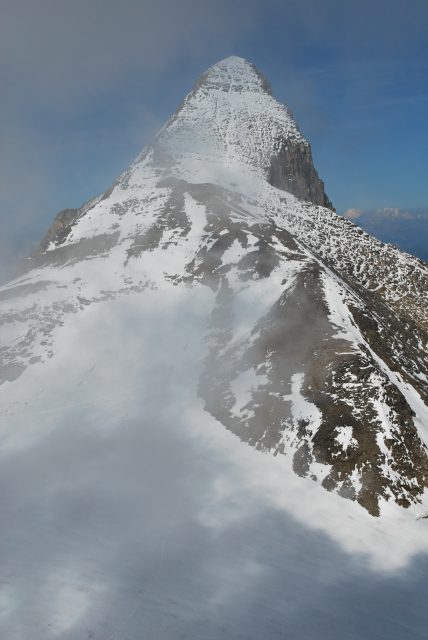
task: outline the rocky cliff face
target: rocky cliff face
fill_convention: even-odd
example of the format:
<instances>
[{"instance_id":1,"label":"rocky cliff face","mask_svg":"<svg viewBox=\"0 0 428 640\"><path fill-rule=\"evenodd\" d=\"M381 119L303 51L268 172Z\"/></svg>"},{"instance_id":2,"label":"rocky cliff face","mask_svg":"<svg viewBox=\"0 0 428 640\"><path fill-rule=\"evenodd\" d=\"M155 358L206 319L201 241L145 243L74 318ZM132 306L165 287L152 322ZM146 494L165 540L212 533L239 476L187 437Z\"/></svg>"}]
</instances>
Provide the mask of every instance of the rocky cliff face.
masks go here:
<instances>
[{"instance_id":1,"label":"rocky cliff face","mask_svg":"<svg viewBox=\"0 0 428 640\"><path fill-rule=\"evenodd\" d=\"M273 186L286 191L296 196L299 200L306 201L334 210L333 206L325 193L323 181L319 177L313 163L311 149L307 143L284 140L280 142L278 153L272 159L268 177L269 183Z\"/></svg>"}]
</instances>

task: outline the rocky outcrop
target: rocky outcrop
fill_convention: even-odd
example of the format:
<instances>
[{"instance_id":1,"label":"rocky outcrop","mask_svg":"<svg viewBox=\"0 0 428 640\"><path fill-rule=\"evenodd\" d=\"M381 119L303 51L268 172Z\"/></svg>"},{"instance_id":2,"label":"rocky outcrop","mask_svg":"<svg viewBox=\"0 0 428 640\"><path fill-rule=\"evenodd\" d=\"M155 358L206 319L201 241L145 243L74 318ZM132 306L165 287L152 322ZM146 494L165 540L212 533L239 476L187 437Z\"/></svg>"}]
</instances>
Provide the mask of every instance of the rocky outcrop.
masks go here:
<instances>
[{"instance_id":1,"label":"rocky outcrop","mask_svg":"<svg viewBox=\"0 0 428 640\"><path fill-rule=\"evenodd\" d=\"M99 234L98 243L88 242L78 243L77 250L74 252L73 246L69 247L63 247L62 250L58 250L68 237L77 221L99 202L110 195L112 189L108 189L104 194L86 202L80 208L68 208L61 211L57 214L40 243L36 250L19 262L17 266L17 274L19 275L28 271L34 268L49 264L57 264L63 262L72 258L81 259L88 255L94 255L110 248L112 244L109 240L104 241L105 234Z\"/></svg>"},{"instance_id":2,"label":"rocky outcrop","mask_svg":"<svg viewBox=\"0 0 428 640\"><path fill-rule=\"evenodd\" d=\"M59 244L66 238L70 231L70 228L80 214L80 209L69 208L71 209L65 209L58 213L41 242L40 244L39 251L45 251L53 241L55 244Z\"/></svg>"},{"instance_id":3,"label":"rocky outcrop","mask_svg":"<svg viewBox=\"0 0 428 640\"><path fill-rule=\"evenodd\" d=\"M286 191L294 195L299 199L334 210L332 205L324 190L324 183L319 177L317 172L313 164L311 149L309 143L291 140L284 140L281 145L279 152L272 158L268 179L269 183L273 186Z\"/></svg>"},{"instance_id":4,"label":"rocky outcrop","mask_svg":"<svg viewBox=\"0 0 428 640\"><path fill-rule=\"evenodd\" d=\"M18 262L16 269L16 274L20 275L41 264L41 257L45 255L51 244L58 245L66 239L70 232L73 225L81 214L81 209L69 208L59 212L51 224L36 250Z\"/></svg>"}]
</instances>

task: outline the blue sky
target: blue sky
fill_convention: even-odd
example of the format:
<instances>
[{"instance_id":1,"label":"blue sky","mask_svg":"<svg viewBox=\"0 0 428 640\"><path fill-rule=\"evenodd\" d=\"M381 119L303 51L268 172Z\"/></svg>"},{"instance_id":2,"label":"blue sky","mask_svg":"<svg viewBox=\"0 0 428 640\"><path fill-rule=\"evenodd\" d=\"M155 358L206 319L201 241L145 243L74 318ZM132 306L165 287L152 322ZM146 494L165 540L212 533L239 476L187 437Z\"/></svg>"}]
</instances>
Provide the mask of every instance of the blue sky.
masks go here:
<instances>
[{"instance_id":1,"label":"blue sky","mask_svg":"<svg viewBox=\"0 0 428 640\"><path fill-rule=\"evenodd\" d=\"M3 89L0 107L0 268L7 269L16 255L24 253L38 241L59 209L78 206L86 199L106 189L175 109L201 72L223 57L233 54L249 58L270 79L275 96L291 108L301 129L311 143L316 165L330 197L340 214L351 208L365 212L359 222L378 209L390 208L404 213L428 211L427 175L428 111L428 3L424 0L322 0L215 0L101 1L1 0L2 18L0 29L0 81ZM402 225L411 226L410 218L403 215Z\"/></svg>"}]
</instances>

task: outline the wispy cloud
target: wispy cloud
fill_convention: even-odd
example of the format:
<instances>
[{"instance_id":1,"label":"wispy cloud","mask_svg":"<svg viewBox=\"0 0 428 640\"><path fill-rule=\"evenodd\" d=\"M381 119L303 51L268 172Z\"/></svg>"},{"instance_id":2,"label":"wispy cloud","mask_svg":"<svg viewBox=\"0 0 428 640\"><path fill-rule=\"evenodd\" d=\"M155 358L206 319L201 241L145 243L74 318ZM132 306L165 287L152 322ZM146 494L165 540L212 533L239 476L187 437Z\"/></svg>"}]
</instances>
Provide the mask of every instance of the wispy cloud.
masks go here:
<instances>
[{"instance_id":1,"label":"wispy cloud","mask_svg":"<svg viewBox=\"0 0 428 640\"><path fill-rule=\"evenodd\" d=\"M428 219L428 211L421 211L413 210L401 209L397 207L385 207L383 208L377 209L374 213L375 216L381 217L387 220L417 220Z\"/></svg>"},{"instance_id":2,"label":"wispy cloud","mask_svg":"<svg viewBox=\"0 0 428 640\"><path fill-rule=\"evenodd\" d=\"M395 207L385 207L372 210L364 210L357 208L350 208L344 211L342 215L347 218L352 220L364 217L366 219L389 221L400 220L428 220L428 210L406 209Z\"/></svg>"}]
</instances>

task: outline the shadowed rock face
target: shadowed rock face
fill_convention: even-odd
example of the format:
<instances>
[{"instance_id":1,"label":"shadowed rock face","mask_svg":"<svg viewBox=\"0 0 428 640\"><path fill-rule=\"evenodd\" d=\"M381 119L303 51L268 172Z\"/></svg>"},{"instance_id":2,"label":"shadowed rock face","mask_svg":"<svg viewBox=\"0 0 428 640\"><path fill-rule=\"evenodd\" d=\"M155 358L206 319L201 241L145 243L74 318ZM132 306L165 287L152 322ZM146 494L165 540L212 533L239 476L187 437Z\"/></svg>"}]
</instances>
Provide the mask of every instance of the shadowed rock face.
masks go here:
<instances>
[{"instance_id":1,"label":"shadowed rock face","mask_svg":"<svg viewBox=\"0 0 428 640\"><path fill-rule=\"evenodd\" d=\"M273 186L291 193L299 199L334 210L333 206L326 194L324 190L324 183L319 177L317 172L313 164L312 155L310 146L306 143L290 141L285 140L280 142L280 151L272 159L268 179L270 184Z\"/></svg>"}]
</instances>

